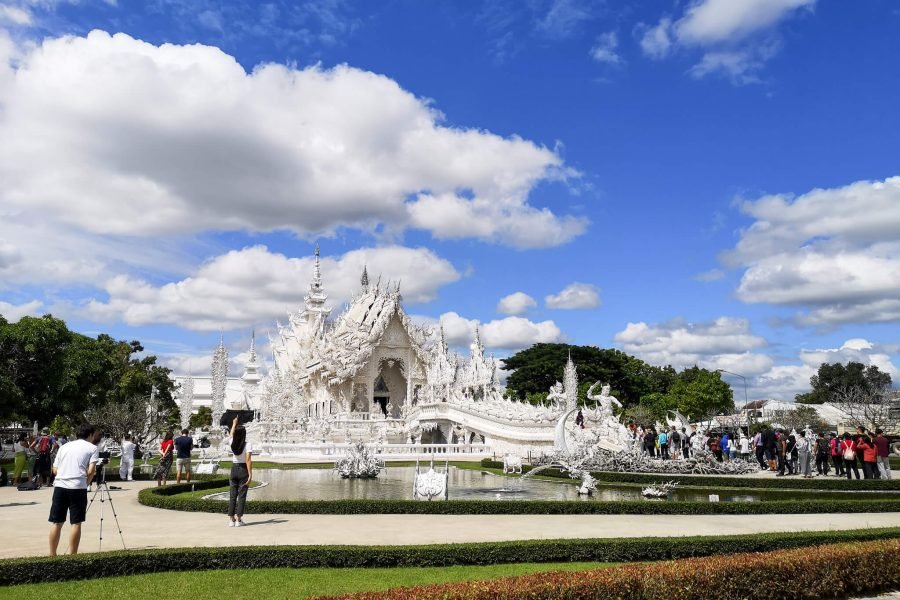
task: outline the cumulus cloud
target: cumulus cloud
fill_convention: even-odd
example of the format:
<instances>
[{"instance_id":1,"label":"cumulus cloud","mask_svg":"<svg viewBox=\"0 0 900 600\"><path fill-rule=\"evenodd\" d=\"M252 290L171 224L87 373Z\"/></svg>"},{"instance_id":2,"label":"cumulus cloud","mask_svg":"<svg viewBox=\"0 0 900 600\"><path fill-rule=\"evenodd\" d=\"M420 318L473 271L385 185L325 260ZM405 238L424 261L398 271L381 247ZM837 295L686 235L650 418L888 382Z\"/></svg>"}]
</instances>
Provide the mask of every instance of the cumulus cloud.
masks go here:
<instances>
[{"instance_id":1,"label":"cumulus cloud","mask_svg":"<svg viewBox=\"0 0 900 600\"><path fill-rule=\"evenodd\" d=\"M512 315L520 315L525 313L536 306L536 300L523 292L516 292L502 298L497 305L497 311L503 314Z\"/></svg>"},{"instance_id":2,"label":"cumulus cloud","mask_svg":"<svg viewBox=\"0 0 900 600\"><path fill-rule=\"evenodd\" d=\"M643 322L629 323L624 330L617 333L614 338L626 353L634 355L651 364L662 366L669 365L681 369L696 365L704 368L733 370L747 376L764 372L772 367L774 361L768 356L752 352L767 345L766 340L752 333L748 319L721 317L709 323L691 324L680 318L657 325L649 325Z\"/></svg>"},{"instance_id":3,"label":"cumulus cloud","mask_svg":"<svg viewBox=\"0 0 900 600\"><path fill-rule=\"evenodd\" d=\"M745 302L796 306L802 309L793 319L798 324L825 327L847 323L900 321L900 215L900 177L891 177L883 181L860 181L841 188L817 189L796 198L783 195L773 195L741 203L741 210L756 220L743 232L736 247L722 256L725 264L745 268L736 296Z\"/></svg>"},{"instance_id":4,"label":"cumulus cloud","mask_svg":"<svg viewBox=\"0 0 900 600\"><path fill-rule=\"evenodd\" d=\"M594 286L590 284L576 282L569 285L557 294L553 294L545 296L545 303L547 307L557 309L590 309L598 307L601 303L598 289Z\"/></svg>"},{"instance_id":5,"label":"cumulus cloud","mask_svg":"<svg viewBox=\"0 0 900 600\"><path fill-rule=\"evenodd\" d=\"M618 38L616 32L612 31L599 35L590 52L590 56L595 60L602 63L617 65L622 63L622 57L617 53L618 43Z\"/></svg>"},{"instance_id":6,"label":"cumulus cloud","mask_svg":"<svg viewBox=\"0 0 900 600\"><path fill-rule=\"evenodd\" d=\"M121 34L94 31L86 36L49 39L25 52L15 66L11 84L0 89L0 198L6 206L52 216L64 224L94 234L144 237L215 230L289 230L299 234L330 233L344 226L371 232L382 227L397 232L410 227L425 229L442 238L474 237L521 247L562 244L584 231L585 221L528 204L529 191L542 182L578 177L554 151L515 136L506 138L480 130L444 126L442 116L428 101L414 96L387 77L347 66L297 69L275 64L260 65L248 74L233 57L211 46L152 45ZM455 227L442 219L448 214L460 215L463 225Z\"/></svg>"},{"instance_id":7,"label":"cumulus cloud","mask_svg":"<svg viewBox=\"0 0 900 600\"><path fill-rule=\"evenodd\" d=\"M12 323L16 322L24 316L36 316L45 304L37 299L20 304L14 304L3 301L0 301L0 316L4 317L7 321Z\"/></svg>"},{"instance_id":8,"label":"cumulus cloud","mask_svg":"<svg viewBox=\"0 0 900 600\"><path fill-rule=\"evenodd\" d=\"M758 73L778 49L777 38L771 34L771 29L781 21L803 9L812 10L817 0L696 0L688 6L680 17L663 16L655 26L639 25L638 32L642 49L647 56L656 59L667 57L674 48L702 48L707 49L701 60L688 71L696 79L711 74L722 74L737 84L753 83L759 81Z\"/></svg>"},{"instance_id":9,"label":"cumulus cloud","mask_svg":"<svg viewBox=\"0 0 900 600\"><path fill-rule=\"evenodd\" d=\"M313 257L293 258L271 252L264 246L254 246L215 257L186 279L157 286L145 280L123 275L111 278L104 286L109 299L89 301L85 310L87 316L100 321L123 321L131 325L154 323L172 323L188 329L212 331L269 323L300 307L313 273L314 261ZM461 278L452 264L427 249L388 246L354 250L338 257L324 257L321 261L323 284L332 304L338 305L349 300L352 294L359 290L362 270L366 267L373 285L380 275L382 283L400 282L405 301L411 304L427 302L435 298L440 287Z\"/></svg>"},{"instance_id":10,"label":"cumulus cloud","mask_svg":"<svg viewBox=\"0 0 900 600\"><path fill-rule=\"evenodd\" d=\"M443 329L447 343L453 346L468 346L474 340L475 330L478 326L482 343L488 348L497 350L514 351L526 348L536 343L551 343L564 341L565 337L557 325L551 320L534 322L522 317L512 316L483 323L473 319L468 319L455 312L447 312L440 316L439 321Z\"/></svg>"},{"instance_id":11,"label":"cumulus cloud","mask_svg":"<svg viewBox=\"0 0 900 600\"><path fill-rule=\"evenodd\" d=\"M720 269L713 269L698 273L694 276L694 280L702 282L712 282L720 280L724 277L725 273Z\"/></svg>"},{"instance_id":12,"label":"cumulus cloud","mask_svg":"<svg viewBox=\"0 0 900 600\"><path fill-rule=\"evenodd\" d=\"M32 23L32 16L26 8L8 5L0 5L0 23L5 22L20 26L29 25Z\"/></svg>"},{"instance_id":13,"label":"cumulus cloud","mask_svg":"<svg viewBox=\"0 0 900 600\"><path fill-rule=\"evenodd\" d=\"M799 364L774 366L767 371L755 377L749 382L751 399L760 399L769 398L781 400L792 401L796 395L810 391L810 378L817 373L819 366L823 363L846 363L851 361L876 366L882 371L891 375L895 382L900 374L900 370L891 360L891 353L895 353L896 349L874 343L862 338L847 339L839 348L813 349L802 349L797 356Z\"/></svg>"}]
</instances>

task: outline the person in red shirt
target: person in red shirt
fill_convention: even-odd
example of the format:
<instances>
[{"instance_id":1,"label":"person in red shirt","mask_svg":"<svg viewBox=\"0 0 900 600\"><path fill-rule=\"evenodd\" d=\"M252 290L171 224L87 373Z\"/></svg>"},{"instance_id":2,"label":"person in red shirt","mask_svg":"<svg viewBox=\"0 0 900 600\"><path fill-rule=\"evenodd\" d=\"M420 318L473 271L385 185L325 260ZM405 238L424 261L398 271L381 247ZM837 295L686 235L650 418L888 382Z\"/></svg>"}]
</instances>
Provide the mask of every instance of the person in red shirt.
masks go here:
<instances>
[{"instance_id":1,"label":"person in red shirt","mask_svg":"<svg viewBox=\"0 0 900 600\"><path fill-rule=\"evenodd\" d=\"M160 461L154 477L157 480L158 486L165 485L167 477L173 461L173 452L174 444L172 432L167 432L163 440L160 444Z\"/></svg>"},{"instance_id":2,"label":"person in red shirt","mask_svg":"<svg viewBox=\"0 0 900 600\"><path fill-rule=\"evenodd\" d=\"M877 453L876 449L869 436L862 436L857 444L857 453L861 451L863 458L863 470L865 479L879 479L880 475L876 463Z\"/></svg>"},{"instance_id":3,"label":"person in red shirt","mask_svg":"<svg viewBox=\"0 0 900 600\"><path fill-rule=\"evenodd\" d=\"M840 449L844 465L848 480L852 479L851 474L851 468L857 479L859 481L860 477L857 461L857 447L849 432L845 432L840 445Z\"/></svg>"}]
</instances>

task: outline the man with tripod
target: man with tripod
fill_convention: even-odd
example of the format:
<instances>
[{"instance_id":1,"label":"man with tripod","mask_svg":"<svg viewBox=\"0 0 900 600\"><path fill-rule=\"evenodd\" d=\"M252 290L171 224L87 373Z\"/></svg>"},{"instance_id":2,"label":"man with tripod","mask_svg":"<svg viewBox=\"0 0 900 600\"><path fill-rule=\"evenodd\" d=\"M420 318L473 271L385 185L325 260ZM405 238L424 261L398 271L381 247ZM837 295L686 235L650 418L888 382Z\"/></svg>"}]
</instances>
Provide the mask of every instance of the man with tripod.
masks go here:
<instances>
[{"instance_id":1,"label":"man with tripod","mask_svg":"<svg viewBox=\"0 0 900 600\"><path fill-rule=\"evenodd\" d=\"M60 449L53 464L53 471L55 475L53 496L49 518L50 525L49 540L49 548L50 556L56 556L63 524L68 511L71 525L69 541L69 554L77 554L81 536L81 524L85 521L87 506L87 490L95 474L96 466L99 459L99 450L95 443L99 438L93 426L84 423L77 431L77 440L63 445Z\"/></svg>"}]
</instances>

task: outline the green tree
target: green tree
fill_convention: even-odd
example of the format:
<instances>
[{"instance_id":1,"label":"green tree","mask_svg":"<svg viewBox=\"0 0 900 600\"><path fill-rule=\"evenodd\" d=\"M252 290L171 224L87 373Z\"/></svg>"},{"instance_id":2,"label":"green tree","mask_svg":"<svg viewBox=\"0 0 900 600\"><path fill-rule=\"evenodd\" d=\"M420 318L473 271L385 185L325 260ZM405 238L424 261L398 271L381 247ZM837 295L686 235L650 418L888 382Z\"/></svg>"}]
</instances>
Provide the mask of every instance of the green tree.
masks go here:
<instances>
[{"instance_id":1,"label":"green tree","mask_svg":"<svg viewBox=\"0 0 900 600\"><path fill-rule=\"evenodd\" d=\"M210 407L201 406L196 414L192 414L190 418L190 429L200 429L206 427L211 427L212 423L212 413Z\"/></svg>"},{"instance_id":2,"label":"green tree","mask_svg":"<svg viewBox=\"0 0 900 600\"><path fill-rule=\"evenodd\" d=\"M717 414L733 412L734 407L732 387L721 379L720 373L699 368L695 366L681 372L666 395L665 405L671 408L676 408L685 415L695 420L701 420Z\"/></svg>"},{"instance_id":3,"label":"green tree","mask_svg":"<svg viewBox=\"0 0 900 600\"><path fill-rule=\"evenodd\" d=\"M890 387L892 382L890 375L881 371L876 365L865 365L861 363L850 361L845 365L841 363L822 363L816 374L810 378L811 392L795 395L795 401L804 404L819 404L836 401L836 394L842 390L858 389L864 394L872 394L882 389Z\"/></svg>"},{"instance_id":4,"label":"green tree","mask_svg":"<svg viewBox=\"0 0 900 600\"><path fill-rule=\"evenodd\" d=\"M666 391L670 382L674 377L674 371L671 367L663 368L655 367L615 349L602 349L592 346L540 343L520 352L502 361L504 370L513 370L507 380L507 390L517 398L532 400L545 398L550 387L557 381L562 381L565 365L570 354L577 368L579 380L579 402L584 403L586 389L597 380L611 385L611 394L615 396L626 406L637 404L644 395Z\"/></svg>"}]
</instances>

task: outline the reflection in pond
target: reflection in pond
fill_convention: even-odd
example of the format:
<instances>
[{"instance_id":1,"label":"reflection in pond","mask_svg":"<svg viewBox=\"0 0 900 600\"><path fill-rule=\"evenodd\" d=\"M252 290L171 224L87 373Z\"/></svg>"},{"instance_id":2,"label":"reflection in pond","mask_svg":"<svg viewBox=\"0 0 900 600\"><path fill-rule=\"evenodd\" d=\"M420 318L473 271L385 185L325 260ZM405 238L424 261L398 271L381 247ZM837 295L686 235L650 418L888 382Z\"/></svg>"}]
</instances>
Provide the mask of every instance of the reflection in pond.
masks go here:
<instances>
[{"instance_id":1,"label":"reflection in pond","mask_svg":"<svg viewBox=\"0 0 900 600\"><path fill-rule=\"evenodd\" d=\"M374 479L343 479L331 469L292 469L288 470L262 469L255 470L254 478L270 484L250 491L248 500L328 500L351 499L413 499L414 467L387 467ZM577 487L566 481L551 481L499 476L477 470L450 467L449 496L450 500L547 500L592 501L643 500L640 486L601 485L592 497L578 496ZM795 491L727 490L707 488L684 489L679 487L669 497L669 501L692 501L709 502L709 494L718 494L720 502L742 502L784 500L799 498L849 498L845 492L799 492ZM898 498L890 494L872 494L870 498L887 497Z\"/></svg>"}]
</instances>

